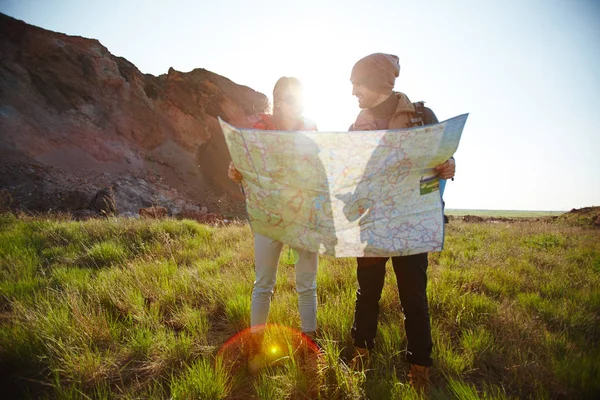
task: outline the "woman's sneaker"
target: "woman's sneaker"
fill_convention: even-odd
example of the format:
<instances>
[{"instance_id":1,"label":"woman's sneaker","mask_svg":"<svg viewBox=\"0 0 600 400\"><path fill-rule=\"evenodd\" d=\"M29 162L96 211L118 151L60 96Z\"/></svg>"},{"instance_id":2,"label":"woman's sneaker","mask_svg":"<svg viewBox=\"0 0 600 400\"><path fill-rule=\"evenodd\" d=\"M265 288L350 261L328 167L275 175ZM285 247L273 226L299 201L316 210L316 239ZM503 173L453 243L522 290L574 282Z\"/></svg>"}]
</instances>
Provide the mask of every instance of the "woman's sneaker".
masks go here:
<instances>
[{"instance_id":1,"label":"woman's sneaker","mask_svg":"<svg viewBox=\"0 0 600 400\"><path fill-rule=\"evenodd\" d=\"M267 366L267 358L265 354L262 349L262 345L263 341L264 333L254 333L250 335L248 354L247 352L248 365L248 369L249 373L253 375L257 374L260 370Z\"/></svg>"}]
</instances>

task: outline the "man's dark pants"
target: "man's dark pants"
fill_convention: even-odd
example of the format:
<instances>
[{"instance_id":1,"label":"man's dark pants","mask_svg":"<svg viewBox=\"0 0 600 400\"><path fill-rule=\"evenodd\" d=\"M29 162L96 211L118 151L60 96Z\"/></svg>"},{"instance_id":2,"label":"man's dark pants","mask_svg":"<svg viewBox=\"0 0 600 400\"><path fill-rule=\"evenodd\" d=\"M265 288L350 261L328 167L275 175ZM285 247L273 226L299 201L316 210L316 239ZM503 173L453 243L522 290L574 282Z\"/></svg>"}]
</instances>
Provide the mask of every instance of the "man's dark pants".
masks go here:
<instances>
[{"instance_id":1,"label":"man's dark pants","mask_svg":"<svg viewBox=\"0 0 600 400\"><path fill-rule=\"evenodd\" d=\"M428 367L432 365L431 353L432 345L429 310L426 292L428 259L426 253L416 255L392 257L392 262L397 281L401 305L405 318L405 328L408 341L407 350L407 359L409 363ZM379 302L384 285L385 267L388 258L357 258L357 274L359 286L357 293L354 321L352 332L355 346L373 350L379 312Z\"/></svg>"}]
</instances>

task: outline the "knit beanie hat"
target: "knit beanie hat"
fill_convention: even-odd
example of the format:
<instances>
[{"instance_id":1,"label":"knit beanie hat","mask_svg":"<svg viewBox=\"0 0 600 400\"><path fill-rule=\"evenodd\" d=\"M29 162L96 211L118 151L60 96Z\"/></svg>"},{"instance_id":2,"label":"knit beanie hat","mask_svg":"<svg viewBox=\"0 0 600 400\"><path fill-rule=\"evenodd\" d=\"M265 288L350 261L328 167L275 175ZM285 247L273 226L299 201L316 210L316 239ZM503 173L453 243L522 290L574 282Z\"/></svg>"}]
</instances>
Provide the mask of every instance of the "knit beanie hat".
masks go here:
<instances>
[{"instance_id":1,"label":"knit beanie hat","mask_svg":"<svg viewBox=\"0 0 600 400\"><path fill-rule=\"evenodd\" d=\"M400 69L399 58L395 55L380 53L374 53L359 60L353 67L351 75L351 82L361 84L372 90L382 93L387 93L393 90L395 82L395 78L399 76Z\"/></svg>"}]
</instances>

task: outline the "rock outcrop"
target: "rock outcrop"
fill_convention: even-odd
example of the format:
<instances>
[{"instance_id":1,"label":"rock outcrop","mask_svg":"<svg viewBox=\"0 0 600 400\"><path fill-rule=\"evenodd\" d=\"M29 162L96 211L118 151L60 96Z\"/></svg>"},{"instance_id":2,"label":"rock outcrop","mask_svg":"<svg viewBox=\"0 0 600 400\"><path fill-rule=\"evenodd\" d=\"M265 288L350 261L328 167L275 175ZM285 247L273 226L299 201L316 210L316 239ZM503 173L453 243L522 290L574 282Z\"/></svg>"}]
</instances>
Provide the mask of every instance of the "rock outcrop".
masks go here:
<instances>
[{"instance_id":1,"label":"rock outcrop","mask_svg":"<svg viewBox=\"0 0 600 400\"><path fill-rule=\"evenodd\" d=\"M558 217L558 221L561 223L570 225L587 227L600 228L600 206L592 206L590 207L585 207L577 209L574 208Z\"/></svg>"},{"instance_id":2,"label":"rock outcrop","mask_svg":"<svg viewBox=\"0 0 600 400\"><path fill-rule=\"evenodd\" d=\"M184 209L207 207L210 212L243 214L243 199L237 185L227 179L227 168L230 158L217 120L218 116L237 126L250 126L255 115L268 105L264 95L204 69L198 69L185 73L170 69L168 73L157 77L142 73L126 59L112 55L99 41L48 31L0 14L0 188L10 196L12 208L35 211L98 209L98 193L103 190L112 192L115 213L136 213L142 207L165 206L172 215Z\"/></svg>"}]
</instances>

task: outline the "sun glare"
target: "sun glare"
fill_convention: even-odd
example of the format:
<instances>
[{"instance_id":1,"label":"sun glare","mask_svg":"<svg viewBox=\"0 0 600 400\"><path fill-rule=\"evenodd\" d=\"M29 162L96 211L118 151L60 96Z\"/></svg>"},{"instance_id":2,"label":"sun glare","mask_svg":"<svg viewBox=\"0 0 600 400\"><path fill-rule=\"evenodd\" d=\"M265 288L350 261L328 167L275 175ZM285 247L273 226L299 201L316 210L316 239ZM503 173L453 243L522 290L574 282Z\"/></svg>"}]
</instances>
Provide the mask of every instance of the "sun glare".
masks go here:
<instances>
[{"instance_id":1,"label":"sun glare","mask_svg":"<svg viewBox=\"0 0 600 400\"><path fill-rule=\"evenodd\" d=\"M349 127L354 121L359 111L356 98L352 96L350 83L349 80L345 86L343 83L332 83L318 77L305 77L305 109L304 116L316 122L320 131L347 131Z\"/></svg>"}]
</instances>

